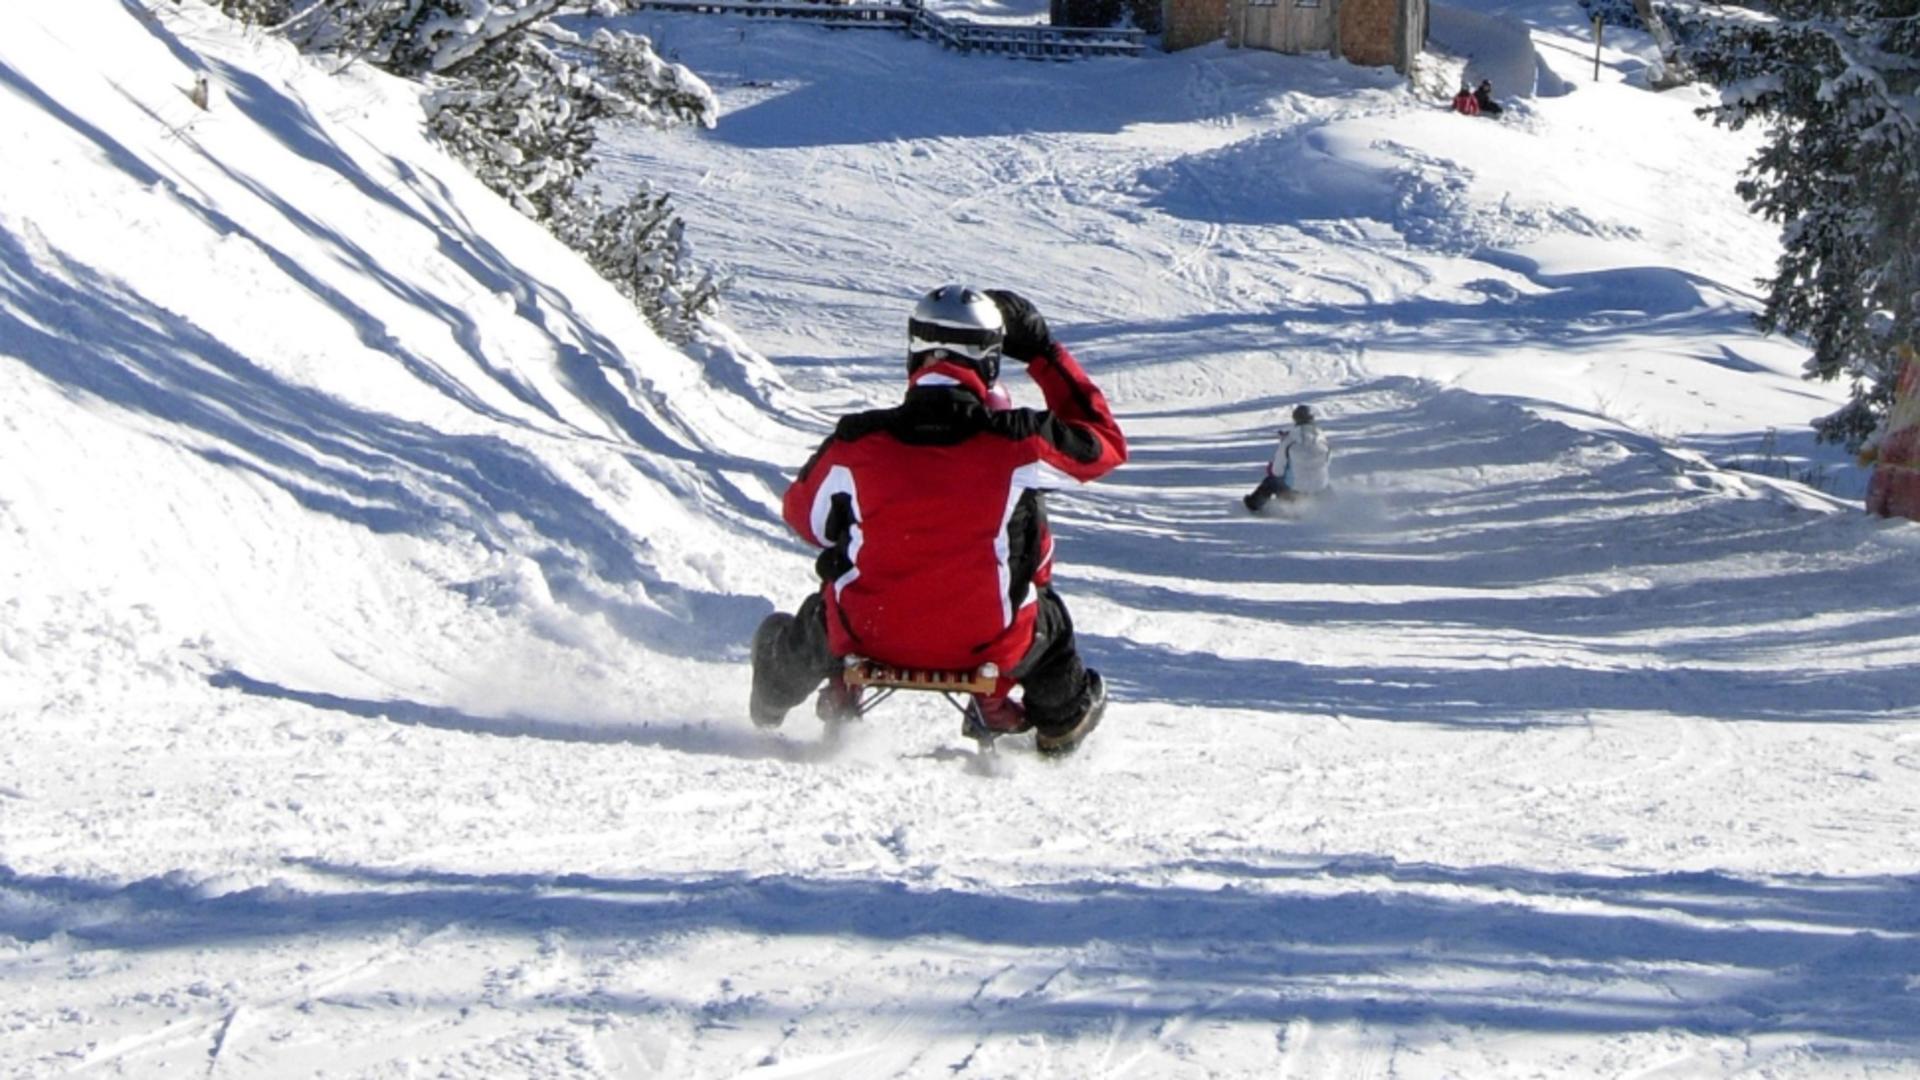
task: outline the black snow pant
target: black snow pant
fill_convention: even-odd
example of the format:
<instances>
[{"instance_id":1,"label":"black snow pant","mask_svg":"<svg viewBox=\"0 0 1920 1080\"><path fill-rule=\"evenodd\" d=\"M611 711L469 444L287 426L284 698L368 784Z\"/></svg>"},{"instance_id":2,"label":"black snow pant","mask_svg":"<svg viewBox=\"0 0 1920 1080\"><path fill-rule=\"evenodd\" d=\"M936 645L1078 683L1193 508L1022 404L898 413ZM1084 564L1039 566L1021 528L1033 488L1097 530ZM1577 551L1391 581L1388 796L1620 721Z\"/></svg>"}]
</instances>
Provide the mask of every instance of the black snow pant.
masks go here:
<instances>
[{"instance_id":1,"label":"black snow pant","mask_svg":"<svg viewBox=\"0 0 1920 1080\"><path fill-rule=\"evenodd\" d=\"M1071 618L1062 600L1049 585L1038 590L1034 637L1031 647L1009 674L1021 685L1026 716L1042 729L1069 725L1077 721L1087 706L1091 688L1085 667L1078 655ZM767 670L758 674L768 705L792 709L817 690L823 681L841 669L841 661L828 647L825 603L819 593L813 593L798 608L792 622L785 625L768 650Z\"/></svg>"},{"instance_id":2,"label":"black snow pant","mask_svg":"<svg viewBox=\"0 0 1920 1080\"><path fill-rule=\"evenodd\" d=\"M1243 501L1249 510L1258 511L1269 501L1277 496L1289 499L1295 497L1295 493L1278 477L1267 475L1251 493L1244 497Z\"/></svg>"}]
</instances>

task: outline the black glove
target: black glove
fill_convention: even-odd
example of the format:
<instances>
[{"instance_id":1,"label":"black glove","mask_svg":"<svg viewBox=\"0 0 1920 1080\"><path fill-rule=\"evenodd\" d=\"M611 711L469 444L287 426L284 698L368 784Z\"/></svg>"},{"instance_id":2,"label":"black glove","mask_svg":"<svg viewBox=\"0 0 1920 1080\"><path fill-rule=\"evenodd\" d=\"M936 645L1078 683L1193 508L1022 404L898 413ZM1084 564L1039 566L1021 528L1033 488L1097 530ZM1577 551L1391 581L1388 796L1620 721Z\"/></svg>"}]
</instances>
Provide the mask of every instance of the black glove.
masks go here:
<instances>
[{"instance_id":1,"label":"black glove","mask_svg":"<svg viewBox=\"0 0 1920 1080\"><path fill-rule=\"evenodd\" d=\"M1054 342L1048 325L1029 300L1011 291L989 289L986 294L1000 310L1005 326L1003 350L1006 355L1024 363L1051 352Z\"/></svg>"}]
</instances>

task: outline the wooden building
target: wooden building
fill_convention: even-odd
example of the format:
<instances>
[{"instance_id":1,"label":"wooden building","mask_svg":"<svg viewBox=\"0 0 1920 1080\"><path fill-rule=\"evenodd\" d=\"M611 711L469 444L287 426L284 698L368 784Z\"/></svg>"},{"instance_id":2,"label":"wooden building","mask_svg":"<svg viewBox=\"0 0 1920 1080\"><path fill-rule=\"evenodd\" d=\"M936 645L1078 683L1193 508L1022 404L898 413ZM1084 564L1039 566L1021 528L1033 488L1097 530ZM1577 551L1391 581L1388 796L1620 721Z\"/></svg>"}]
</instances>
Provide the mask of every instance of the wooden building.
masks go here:
<instances>
[{"instance_id":1,"label":"wooden building","mask_svg":"<svg viewBox=\"0 0 1920 1080\"><path fill-rule=\"evenodd\" d=\"M1427 36L1428 0L1165 0L1163 44L1170 52L1225 37L1230 45L1302 54L1322 51L1365 66L1391 66L1403 74L1410 72L1414 57L1422 50Z\"/></svg>"}]
</instances>

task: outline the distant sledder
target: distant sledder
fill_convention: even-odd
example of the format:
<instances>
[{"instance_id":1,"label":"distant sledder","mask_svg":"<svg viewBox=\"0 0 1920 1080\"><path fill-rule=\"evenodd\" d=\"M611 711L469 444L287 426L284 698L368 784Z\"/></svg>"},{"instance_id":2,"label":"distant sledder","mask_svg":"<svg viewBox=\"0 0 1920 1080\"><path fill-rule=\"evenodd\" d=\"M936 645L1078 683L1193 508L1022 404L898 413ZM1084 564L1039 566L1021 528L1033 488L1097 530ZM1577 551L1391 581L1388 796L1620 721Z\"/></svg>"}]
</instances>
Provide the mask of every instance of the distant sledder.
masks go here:
<instances>
[{"instance_id":1,"label":"distant sledder","mask_svg":"<svg viewBox=\"0 0 1920 1080\"><path fill-rule=\"evenodd\" d=\"M1497 119L1507 110L1494 98L1490 79L1482 79L1476 88L1463 83L1451 103L1452 110L1463 115Z\"/></svg>"},{"instance_id":2,"label":"distant sledder","mask_svg":"<svg viewBox=\"0 0 1920 1080\"><path fill-rule=\"evenodd\" d=\"M1260 484L1242 500L1249 512L1258 513L1274 498L1291 501L1330 492L1330 447L1310 407L1301 403L1292 412L1294 427L1278 429L1279 442Z\"/></svg>"},{"instance_id":3,"label":"distant sledder","mask_svg":"<svg viewBox=\"0 0 1920 1080\"><path fill-rule=\"evenodd\" d=\"M1506 110L1493 96L1493 91L1490 79L1482 79L1475 89L1473 96L1477 109L1477 115L1491 119L1498 119Z\"/></svg>"},{"instance_id":4,"label":"distant sledder","mask_svg":"<svg viewBox=\"0 0 1920 1080\"><path fill-rule=\"evenodd\" d=\"M1069 754L1099 723L1107 703L1104 681L1080 662L1068 610L1051 585L1053 545L1041 492L1063 484L1095 481L1126 460L1125 440L1102 393L1027 300L1012 292L946 284L922 297L908 322L907 393L899 406L845 416L784 494L783 517L802 538L822 549L815 563L822 586L792 613L775 612L754 633L751 717L758 726L772 727L817 688L816 713L829 722L857 717L894 689L939 690L962 707L964 733L988 749L996 736L1033 730L1041 754ZM993 408L1002 353L1022 362L1045 396L1048 409Z\"/></svg>"}]
</instances>

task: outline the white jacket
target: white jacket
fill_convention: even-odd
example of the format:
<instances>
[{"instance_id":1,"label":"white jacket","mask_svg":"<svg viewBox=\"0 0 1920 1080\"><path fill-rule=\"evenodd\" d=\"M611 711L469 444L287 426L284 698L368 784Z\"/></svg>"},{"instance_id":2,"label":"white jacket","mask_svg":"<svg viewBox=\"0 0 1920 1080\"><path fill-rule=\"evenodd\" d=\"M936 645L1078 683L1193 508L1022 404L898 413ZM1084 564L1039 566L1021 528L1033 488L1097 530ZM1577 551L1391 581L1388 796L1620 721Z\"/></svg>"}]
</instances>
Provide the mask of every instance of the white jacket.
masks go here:
<instances>
[{"instance_id":1,"label":"white jacket","mask_svg":"<svg viewBox=\"0 0 1920 1080\"><path fill-rule=\"evenodd\" d=\"M1269 474L1279 478L1291 490L1307 493L1321 492L1329 486L1330 447L1317 424L1302 424L1287 430L1282 437L1269 466Z\"/></svg>"}]
</instances>

